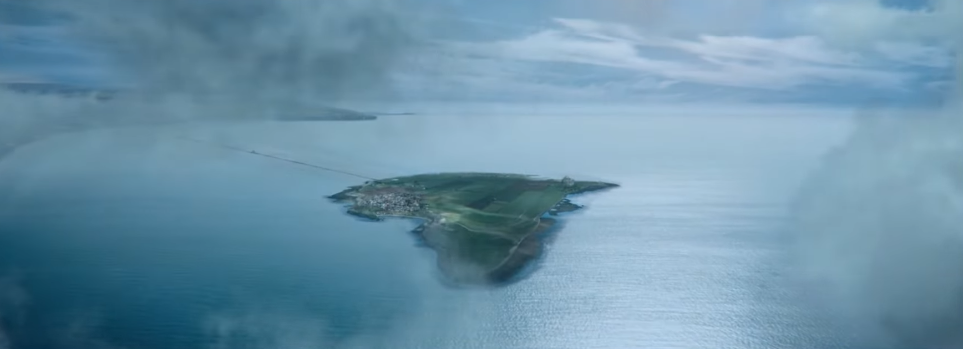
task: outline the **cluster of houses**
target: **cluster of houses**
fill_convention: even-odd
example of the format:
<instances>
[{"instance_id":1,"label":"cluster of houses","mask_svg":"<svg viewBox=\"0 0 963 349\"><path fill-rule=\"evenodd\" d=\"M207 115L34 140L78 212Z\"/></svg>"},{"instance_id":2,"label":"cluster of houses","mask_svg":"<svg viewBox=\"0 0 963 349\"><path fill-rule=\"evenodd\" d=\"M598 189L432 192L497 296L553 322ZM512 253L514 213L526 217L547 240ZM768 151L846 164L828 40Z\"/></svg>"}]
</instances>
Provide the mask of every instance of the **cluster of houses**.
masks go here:
<instances>
[{"instance_id":1,"label":"cluster of houses","mask_svg":"<svg viewBox=\"0 0 963 349\"><path fill-rule=\"evenodd\" d=\"M354 204L354 208L358 210L363 210L378 215L407 215L418 211L423 208L423 204L418 196L409 192L399 191L380 191L382 192L367 193L363 196L357 198Z\"/></svg>"}]
</instances>

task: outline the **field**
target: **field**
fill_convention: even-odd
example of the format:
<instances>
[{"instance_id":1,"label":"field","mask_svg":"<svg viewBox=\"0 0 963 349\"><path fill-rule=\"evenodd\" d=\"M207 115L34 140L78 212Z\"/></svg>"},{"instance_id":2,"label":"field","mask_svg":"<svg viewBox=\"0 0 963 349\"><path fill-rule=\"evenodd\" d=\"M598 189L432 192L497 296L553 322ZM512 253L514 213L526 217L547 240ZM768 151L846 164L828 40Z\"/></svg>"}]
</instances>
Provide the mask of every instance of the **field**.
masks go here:
<instances>
[{"instance_id":1,"label":"field","mask_svg":"<svg viewBox=\"0 0 963 349\"><path fill-rule=\"evenodd\" d=\"M445 228L443 232L444 238L443 248L448 258L461 264L484 267L482 268L489 269L498 265L510 256L512 248L516 245L516 242L496 235L474 233L463 228L455 226Z\"/></svg>"},{"instance_id":2,"label":"field","mask_svg":"<svg viewBox=\"0 0 963 349\"><path fill-rule=\"evenodd\" d=\"M529 176L475 173L422 175L385 180L381 182L397 185L408 184L423 187L426 201L449 210L457 211L461 216L478 222L469 222L465 225L480 227L491 225L502 226L507 223L513 224L521 220L535 220L565 198L569 191L559 180L537 179Z\"/></svg>"}]
</instances>

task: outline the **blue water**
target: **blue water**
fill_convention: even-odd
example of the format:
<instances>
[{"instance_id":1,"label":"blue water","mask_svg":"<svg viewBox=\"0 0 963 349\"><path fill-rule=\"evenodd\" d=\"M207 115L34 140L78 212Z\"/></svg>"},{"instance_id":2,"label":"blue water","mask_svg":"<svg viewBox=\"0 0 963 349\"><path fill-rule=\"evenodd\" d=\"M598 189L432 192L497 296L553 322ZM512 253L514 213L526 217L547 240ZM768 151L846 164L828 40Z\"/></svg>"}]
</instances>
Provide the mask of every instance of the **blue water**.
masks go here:
<instances>
[{"instance_id":1,"label":"blue water","mask_svg":"<svg viewBox=\"0 0 963 349\"><path fill-rule=\"evenodd\" d=\"M67 135L23 148L0 162L0 284L1 349L4 336L17 348L815 348L847 347L851 341L793 285L781 230L788 198L819 155L845 135L846 123L838 119L806 117L645 117L621 115L456 117L448 115L392 117L361 123L204 125L157 130L131 129ZM525 279L497 289L451 289L440 282L433 255L408 233L417 222L401 220L373 223L355 220L323 197L363 180L172 139L183 134L379 177L438 171L501 171L615 181L622 188L576 198L586 209L564 217L565 227L553 235L545 254Z\"/></svg>"}]
</instances>

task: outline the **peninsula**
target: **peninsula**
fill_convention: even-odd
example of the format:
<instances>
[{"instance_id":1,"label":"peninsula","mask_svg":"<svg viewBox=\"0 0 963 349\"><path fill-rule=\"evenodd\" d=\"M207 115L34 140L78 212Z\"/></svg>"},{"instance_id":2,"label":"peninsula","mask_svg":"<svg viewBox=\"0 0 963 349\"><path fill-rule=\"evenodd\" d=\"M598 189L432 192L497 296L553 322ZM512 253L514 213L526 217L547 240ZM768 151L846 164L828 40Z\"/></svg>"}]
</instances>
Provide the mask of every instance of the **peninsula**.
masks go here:
<instances>
[{"instance_id":1,"label":"peninsula","mask_svg":"<svg viewBox=\"0 0 963 349\"><path fill-rule=\"evenodd\" d=\"M348 204L347 213L371 220L381 220L387 217L402 217L422 219L423 223L414 230L428 246L437 252L438 265L443 275L452 281L461 284L488 284L508 281L541 251L538 235L552 227L556 221L548 216L581 208L565 198L571 195L617 187L611 183L573 180L567 177L560 179L541 179L525 175L486 173L442 173L410 176L369 181L359 186L354 186L328 197L335 201Z\"/></svg>"}]
</instances>

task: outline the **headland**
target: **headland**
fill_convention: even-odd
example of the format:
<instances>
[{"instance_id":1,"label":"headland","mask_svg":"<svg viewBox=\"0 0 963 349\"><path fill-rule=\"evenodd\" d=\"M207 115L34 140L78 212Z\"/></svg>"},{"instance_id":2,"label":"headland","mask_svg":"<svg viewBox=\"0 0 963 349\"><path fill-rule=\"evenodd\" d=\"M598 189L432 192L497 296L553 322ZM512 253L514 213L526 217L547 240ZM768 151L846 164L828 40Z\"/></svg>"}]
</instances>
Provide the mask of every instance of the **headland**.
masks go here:
<instances>
[{"instance_id":1,"label":"headland","mask_svg":"<svg viewBox=\"0 0 963 349\"><path fill-rule=\"evenodd\" d=\"M525 175L490 173L440 173L400 177L370 181L330 196L332 200L348 204L347 213L367 219L381 220L387 217L404 217L421 219L424 223L414 230L429 247L436 251L439 269L448 279L459 284L483 284L502 283L509 280L542 251L538 235L555 225L555 220L547 216L582 208L568 201L567 196L617 187L617 184L589 181L577 181L567 177L560 179L543 179Z\"/></svg>"}]
</instances>

